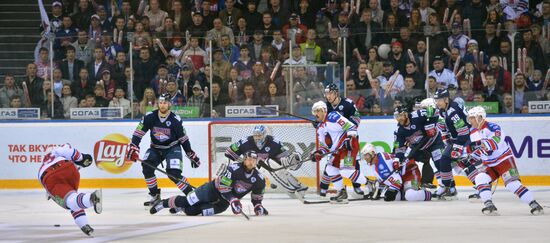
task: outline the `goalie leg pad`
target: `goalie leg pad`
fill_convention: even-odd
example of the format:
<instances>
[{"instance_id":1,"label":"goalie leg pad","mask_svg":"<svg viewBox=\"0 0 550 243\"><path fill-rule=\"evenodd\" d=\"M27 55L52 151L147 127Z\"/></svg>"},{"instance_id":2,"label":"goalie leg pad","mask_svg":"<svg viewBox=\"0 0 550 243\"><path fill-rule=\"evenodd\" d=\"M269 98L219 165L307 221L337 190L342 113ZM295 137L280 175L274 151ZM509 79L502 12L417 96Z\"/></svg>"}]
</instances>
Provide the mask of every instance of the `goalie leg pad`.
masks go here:
<instances>
[{"instance_id":1,"label":"goalie leg pad","mask_svg":"<svg viewBox=\"0 0 550 243\"><path fill-rule=\"evenodd\" d=\"M277 183L278 184L286 189L290 192L292 192L305 188L296 177L295 177L289 172L285 170L281 170L273 173L270 173L273 178Z\"/></svg>"}]
</instances>

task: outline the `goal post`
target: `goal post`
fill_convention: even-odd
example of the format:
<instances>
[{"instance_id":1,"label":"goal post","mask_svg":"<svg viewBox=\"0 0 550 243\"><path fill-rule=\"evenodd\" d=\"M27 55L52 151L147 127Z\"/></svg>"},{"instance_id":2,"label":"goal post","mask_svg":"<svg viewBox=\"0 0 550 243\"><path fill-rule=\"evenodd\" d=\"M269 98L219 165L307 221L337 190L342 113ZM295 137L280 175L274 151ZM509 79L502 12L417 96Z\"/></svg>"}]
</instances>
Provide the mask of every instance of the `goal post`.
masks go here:
<instances>
[{"instance_id":1,"label":"goal post","mask_svg":"<svg viewBox=\"0 0 550 243\"><path fill-rule=\"evenodd\" d=\"M209 180L215 178L217 172L221 165L225 164L229 161L224 155L227 148L233 143L252 135L253 128L257 125L263 125L267 127L267 134L272 136L283 144L284 148L292 152L296 152L300 154L301 158L307 158L312 152L316 150L317 141L316 130L310 122L298 120L233 120L229 121L213 121L209 123L208 131L209 141L209 170L208 172ZM306 161L296 170L289 170L301 183L309 187L308 192L313 193L317 192L320 178L320 168L322 168L318 163ZM266 192L285 192L283 188L279 186L275 189L266 184ZM261 171L269 180L270 176L268 172L262 169Z\"/></svg>"}]
</instances>

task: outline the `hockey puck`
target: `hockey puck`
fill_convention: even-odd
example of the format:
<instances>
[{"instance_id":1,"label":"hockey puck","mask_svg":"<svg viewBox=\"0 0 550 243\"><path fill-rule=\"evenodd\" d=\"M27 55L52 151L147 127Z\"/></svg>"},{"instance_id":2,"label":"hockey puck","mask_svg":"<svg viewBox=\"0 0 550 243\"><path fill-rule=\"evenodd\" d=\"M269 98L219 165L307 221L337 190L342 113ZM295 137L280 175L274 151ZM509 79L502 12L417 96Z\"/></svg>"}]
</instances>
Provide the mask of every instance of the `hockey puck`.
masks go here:
<instances>
[{"instance_id":1,"label":"hockey puck","mask_svg":"<svg viewBox=\"0 0 550 243\"><path fill-rule=\"evenodd\" d=\"M271 189L276 189L277 187L277 185L272 183L270 185Z\"/></svg>"},{"instance_id":2,"label":"hockey puck","mask_svg":"<svg viewBox=\"0 0 550 243\"><path fill-rule=\"evenodd\" d=\"M54 227L60 227L60 224L55 224Z\"/></svg>"}]
</instances>

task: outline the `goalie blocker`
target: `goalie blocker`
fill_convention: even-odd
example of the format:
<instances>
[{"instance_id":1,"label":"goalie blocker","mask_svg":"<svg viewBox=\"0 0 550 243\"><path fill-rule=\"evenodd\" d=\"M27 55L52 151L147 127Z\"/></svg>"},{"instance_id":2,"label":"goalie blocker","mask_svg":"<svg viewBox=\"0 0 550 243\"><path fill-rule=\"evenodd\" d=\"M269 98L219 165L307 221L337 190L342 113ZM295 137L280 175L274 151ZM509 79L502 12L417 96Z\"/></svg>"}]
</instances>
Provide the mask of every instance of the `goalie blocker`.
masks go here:
<instances>
[{"instance_id":1,"label":"goalie blocker","mask_svg":"<svg viewBox=\"0 0 550 243\"><path fill-rule=\"evenodd\" d=\"M267 128L263 125L256 125L252 131L252 135L242 139L226 148L225 156L232 161L239 161L243 151L253 151L258 154L259 163L258 168L265 168L269 173L270 180L280 186L286 189L288 195L292 198L303 198L308 187L304 185L293 175L288 171L299 169L303 161L300 161L300 156L297 152L292 153L284 148L282 144L272 136L267 134ZM223 174L223 170L217 173Z\"/></svg>"}]
</instances>

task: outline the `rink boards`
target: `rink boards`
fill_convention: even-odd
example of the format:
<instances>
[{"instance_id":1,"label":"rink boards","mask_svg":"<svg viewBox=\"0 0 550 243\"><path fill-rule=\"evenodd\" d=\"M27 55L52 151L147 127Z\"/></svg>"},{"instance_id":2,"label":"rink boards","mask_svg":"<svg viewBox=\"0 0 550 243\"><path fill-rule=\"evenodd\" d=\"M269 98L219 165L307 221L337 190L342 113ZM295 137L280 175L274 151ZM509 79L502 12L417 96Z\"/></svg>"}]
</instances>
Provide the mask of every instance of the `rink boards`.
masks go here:
<instances>
[{"instance_id":1,"label":"rink boards","mask_svg":"<svg viewBox=\"0 0 550 243\"><path fill-rule=\"evenodd\" d=\"M126 188L146 187L142 178L141 165L124 160L124 152L138 121L127 121L77 121L55 122L44 121L36 122L0 122L0 133L2 137L0 143L0 188L10 189L25 188L37 188L42 187L36 177L41 163L41 159L48 146L65 143L69 143L85 153L93 154L96 164L81 170L81 187ZM550 116L515 116L513 117L490 117L489 120L500 125L504 132L505 139L512 148L523 182L528 185L550 185ZM209 120L183 121L193 148L203 162L199 168L192 169L185 157L183 164L184 175L189 178L192 184L200 185L209 179L209 141L216 138L216 134L208 135ZM393 132L396 126L394 119L364 117L359 128L361 142L373 142L379 151L389 151L393 143ZM148 134L141 142L141 158L145 155L150 139ZM174 186L163 176L158 177L162 177L159 181L160 186ZM459 185L469 186L465 177L460 176L456 178ZM301 136L297 134L294 141L299 142Z\"/></svg>"}]
</instances>

